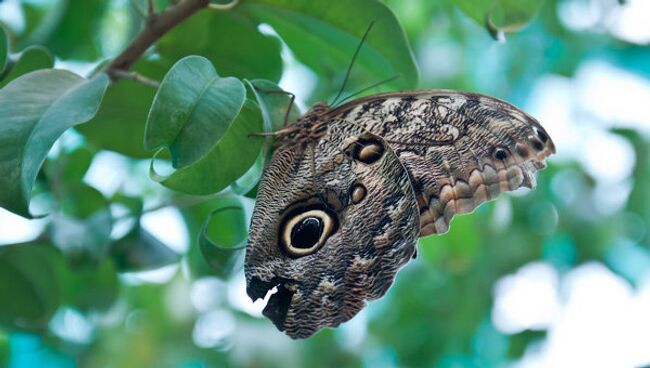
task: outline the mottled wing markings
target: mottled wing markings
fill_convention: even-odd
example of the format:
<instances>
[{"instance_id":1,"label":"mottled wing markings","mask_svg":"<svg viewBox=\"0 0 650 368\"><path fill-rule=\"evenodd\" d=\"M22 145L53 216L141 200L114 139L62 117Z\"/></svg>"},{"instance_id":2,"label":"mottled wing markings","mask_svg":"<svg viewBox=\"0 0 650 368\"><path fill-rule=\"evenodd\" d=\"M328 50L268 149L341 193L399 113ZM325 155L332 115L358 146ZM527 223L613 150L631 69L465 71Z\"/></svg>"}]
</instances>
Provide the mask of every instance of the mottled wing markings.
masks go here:
<instances>
[{"instance_id":1,"label":"mottled wing markings","mask_svg":"<svg viewBox=\"0 0 650 368\"><path fill-rule=\"evenodd\" d=\"M419 91L378 95L351 102L332 111L330 115L334 119L344 119L384 138L398 155L410 175L420 209L420 236L447 232L453 215L471 212L482 203L496 198L500 193L513 190L523 186L534 188L536 171L545 167L544 159L555 151L554 145L542 127L533 118L510 104L487 96L449 91Z\"/></svg>"},{"instance_id":2,"label":"mottled wing markings","mask_svg":"<svg viewBox=\"0 0 650 368\"><path fill-rule=\"evenodd\" d=\"M306 338L325 326L335 327L356 315L369 301L383 296L391 285L397 271L410 260L415 250L418 234L419 213L409 176L395 153L387 146L384 155L370 166L356 161L347 154L360 136L371 134L362 127L340 121L329 123L329 134L316 141L311 141L304 145L284 145L276 150L260 184L256 206L252 222L245 268L249 295L254 298L262 297L269 285L278 285L279 291L271 297L264 312L280 329L293 338ZM337 209L338 229L316 253L298 258L285 257L277 243L280 220L289 208L299 201L314 197L321 201L320 193L335 193L342 205ZM354 204L346 197L355 183L362 183L367 192L362 202ZM280 161L298 161L295 171L287 170L288 164ZM318 181L314 181L313 175L319 176Z\"/></svg>"}]
</instances>

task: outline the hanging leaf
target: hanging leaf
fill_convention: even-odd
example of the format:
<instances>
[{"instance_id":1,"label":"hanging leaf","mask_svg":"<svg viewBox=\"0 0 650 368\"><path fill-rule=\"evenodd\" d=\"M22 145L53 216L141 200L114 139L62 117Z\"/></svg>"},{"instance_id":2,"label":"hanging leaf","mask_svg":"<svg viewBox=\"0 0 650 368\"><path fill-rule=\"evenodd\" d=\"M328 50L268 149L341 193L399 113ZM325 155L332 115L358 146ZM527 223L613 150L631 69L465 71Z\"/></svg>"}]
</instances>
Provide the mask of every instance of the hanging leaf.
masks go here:
<instances>
[{"instance_id":1,"label":"hanging leaf","mask_svg":"<svg viewBox=\"0 0 650 368\"><path fill-rule=\"evenodd\" d=\"M63 301L67 305L71 305L85 312L96 311L107 311L117 299L119 292L119 282L116 269L111 260L105 260L98 264L87 264L76 267L66 274L64 285Z\"/></svg>"},{"instance_id":2,"label":"hanging leaf","mask_svg":"<svg viewBox=\"0 0 650 368\"><path fill-rule=\"evenodd\" d=\"M243 266L244 254L246 237L236 240L240 243L235 243L232 237L235 232L231 231L224 238L225 229L246 228L243 208L239 205L232 205L230 206L220 207L212 212L205 221L200 231L199 238L199 244L202 255L210 267L218 277L226 279L230 277ZM210 235L216 235L213 241Z\"/></svg>"},{"instance_id":3,"label":"hanging leaf","mask_svg":"<svg viewBox=\"0 0 650 368\"><path fill-rule=\"evenodd\" d=\"M0 206L24 217L31 218L28 207L35 178L48 152L58 137L70 127L88 121L95 115L108 84L108 77L103 74L90 80L85 79L71 72L60 70L43 70L29 73L13 81L0 91L0 136L0 185L3 189L0 193Z\"/></svg>"},{"instance_id":4,"label":"hanging leaf","mask_svg":"<svg viewBox=\"0 0 650 368\"><path fill-rule=\"evenodd\" d=\"M215 66L219 74L225 76L236 76L242 78L263 78L278 81L282 73L281 44L276 38L262 34L253 20L236 12L216 12L206 11L195 14L190 21L184 22L164 36L157 44L157 49L163 61L171 65L178 60L187 55L202 55L211 61Z\"/></svg>"},{"instance_id":5,"label":"hanging leaf","mask_svg":"<svg viewBox=\"0 0 650 368\"><path fill-rule=\"evenodd\" d=\"M257 158L263 143L263 138L250 135L262 131L262 117L256 103L251 100L247 100L240 114L229 126L225 133L207 155L192 165L178 170L166 177L162 177L154 172L152 160L151 176L165 186L174 190L190 194L202 195L215 193L225 188L245 173L254 163Z\"/></svg>"},{"instance_id":6,"label":"hanging leaf","mask_svg":"<svg viewBox=\"0 0 650 368\"><path fill-rule=\"evenodd\" d=\"M171 150L173 166L177 168L185 167L199 160L209 152L224 134L243 106L245 99L245 89L240 80L231 77L220 78L209 60L198 56L188 56L175 64L163 80L152 105L145 130L145 148L152 150L167 146Z\"/></svg>"},{"instance_id":7,"label":"hanging leaf","mask_svg":"<svg viewBox=\"0 0 650 368\"><path fill-rule=\"evenodd\" d=\"M112 220L109 203L99 191L87 185L77 182L61 188L57 188L55 193L59 198L60 210L52 214L52 221L50 227L51 240L64 254L68 260L81 261L88 261L95 263L104 259L106 255L112 229Z\"/></svg>"},{"instance_id":8,"label":"hanging leaf","mask_svg":"<svg viewBox=\"0 0 650 368\"><path fill-rule=\"evenodd\" d=\"M286 0L244 0L234 9L252 17L261 23L268 23L283 39L298 59L323 77L343 76L355 50L369 25L375 21L373 29L359 54L354 67L354 76L365 84L382 80L397 75L401 77L387 84L386 88L399 89L412 89L417 85L418 73L415 61L404 32L392 11L382 2L374 0L358 0L352 1L342 0L320 1Z\"/></svg>"},{"instance_id":9,"label":"hanging leaf","mask_svg":"<svg viewBox=\"0 0 650 368\"><path fill-rule=\"evenodd\" d=\"M61 278L64 265L63 258L56 248L46 243L33 242L0 247L0 310L0 326L21 330L36 331L45 329L49 320L61 303Z\"/></svg>"},{"instance_id":10,"label":"hanging leaf","mask_svg":"<svg viewBox=\"0 0 650 368\"><path fill-rule=\"evenodd\" d=\"M468 16L481 25L485 26L492 36L496 38L498 33L503 32L513 32L517 31L530 22L539 11L544 0L454 0L455 4Z\"/></svg>"},{"instance_id":11,"label":"hanging leaf","mask_svg":"<svg viewBox=\"0 0 650 368\"><path fill-rule=\"evenodd\" d=\"M127 235L113 243L110 248L111 257L115 260L118 270L122 272L129 271L139 271L155 269L177 262L180 258L180 256L147 231L137 224Z\"/></svg>"}]
</instances>

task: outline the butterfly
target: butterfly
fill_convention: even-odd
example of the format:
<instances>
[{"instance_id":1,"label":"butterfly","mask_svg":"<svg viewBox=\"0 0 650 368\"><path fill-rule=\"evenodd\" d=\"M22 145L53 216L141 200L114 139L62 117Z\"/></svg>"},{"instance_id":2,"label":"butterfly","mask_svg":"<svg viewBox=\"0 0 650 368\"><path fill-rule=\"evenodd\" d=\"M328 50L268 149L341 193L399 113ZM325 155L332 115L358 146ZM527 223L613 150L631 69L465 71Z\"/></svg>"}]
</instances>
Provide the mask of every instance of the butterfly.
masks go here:
<instances>
[{"instance_id":1,"label":"butterfly","mask_svg":"<svg viewBox=\"0 0 650 368\"><path fill-rule=\"evenodd\" d=\"M307 338L324 327L335 327L355 316L369 301L382 297L392 284L397 271L415 256L418 237L447 233L452 216L471 212L479 205L495 198L501 193L524 187L535 188L536 172L545 167L545 159L556 151L553 142L542 126L532 117L509 103L485 95L447 90L422 90L379 94L361 98L333 107L321 103L314 106L295 122L274 133L277 147L263 173L252 218L244 265L248 295L254 300L263 298L274 289L262 313L291 338Z\"/></svg>"}]
</instances>

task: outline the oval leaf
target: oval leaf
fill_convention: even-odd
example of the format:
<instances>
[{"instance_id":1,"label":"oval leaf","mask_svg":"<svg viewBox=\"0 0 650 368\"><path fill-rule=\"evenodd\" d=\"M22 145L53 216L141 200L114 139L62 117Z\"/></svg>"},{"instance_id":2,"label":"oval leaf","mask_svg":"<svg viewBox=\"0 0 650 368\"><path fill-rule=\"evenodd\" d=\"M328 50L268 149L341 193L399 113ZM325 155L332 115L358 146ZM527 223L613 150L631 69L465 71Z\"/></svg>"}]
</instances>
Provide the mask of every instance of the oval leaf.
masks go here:
<instances>
[{"instance_id":1,"label":"oval leaf","mask_svg":"<svg viewBox=\"0 0 650 368\"><path fill-rule=\"evenodd\" d=\"M281 44L276 37L264 35L258 30L256 22L245 16L236 12L213 12L207 11L198 13L192 16L191 21L183 22L168 33L156 44L162 62L169 65L187 55L201 55L209 59L215 66L220 74L226 76L237 76L241 78L264 78L276 81L280 79L282 72Z\"/></svg>"},{"instance_id":2,"label":"oval leaf","mask_svg":"<svg viewBox=\"0 0 650 368\"><path fill-rule=\"evenodd\" d=\"M297 58L320 75L331 75L332 71L338 71L342 77L351 60L353 53L371 22L375 24L355 63L353 76L364 82L364 88L370 82L376 82L399 74L399 78L385 85L397 89L411 89L416 86L418 79L417 66L403 30L393 12L384 3L374 0L341 0L319 1L289 0L244 0L235 10L247 13L259 22L268 23L274 28L291 49Z\"/></svg>"},{"instance_id":3,"label":"oval leaf","mask_svg":"<svg viewBox=\"0 0 650 368\"><path fill-rule=\"evenodd\" d=\"M15 329L36 331L45 328L49 320L58 307L61 301L61 280L64 263L61 254L53 247L47 244L37 243L26 243L0 247L0 310L0 326L7 326Z\"/></svg>"},{"instance_id":4,"label":"oval leaf","mask_svg":"<svg viewBox=\"0 0 650 368\"><path fill-rule=\"evenodd\" d=\"M454 0L455 4L468 16L476 21L478 24L486 26L491 35L496 38L498 33L503 32L513 32L518 30L530 21L538 12L544 0Z\"/></svg>"},{"instance_id":5,"label":"oval leaf","mask_svg":"<svg viewBox=\"0 0 650 368\"><path fill-rule=\"evenodd\" d=\"M210 267L218 277L226 279L230 277L243 266L246 236L240 243L233 246L225 246L220 242L212 241L209 233L211 228L234 230L238 227L245 228L245 222L244 211L241 206L228 206L216 209L207 218L200 231L199 238L199 244L202 255ZM229 231L233 233L236 231Z\"/></svg>"},{"instance_id":6,"label":"oval leaf","mask_svg":"<svg viewBox=\"0 0 650 368\"><path fill-rule=\"evenodd\" d=\"M243 106L246 92L242 82L232 77L220 78L209 60L198 56L189 56L175 64L163 80L154 100L147 122L145 133L145 148L152 150L167 146L171 150L173 166L177 168L187 166L197 161L207 154L224 134Z\"/></svg>"},{"instance_id":7,"label":"oval leaf","mask_svg":"<svg viewBox=\"0 0 650 368\"><path fill-rule=\"evenodd\" d=\"M88 80L68 71L58 70L43 70L33 72L20 77L0 90L0 156L0 194L0 206L24 217L31 217L28 207L32 188L37 174L48 152L58 137L70 127L90 120L96 113L109 81L107 76L103 74L93 79Z\"/></svg>"},{"instance_id":8,"label":"oval leaf","mask_svg":"<svg viewBox=\"0 0 650 368\"><path fill-rule=\"evenodd\" d=\"M141 271L159 268L179 261L180 256L168 247L157 238L137 224L127 235L113 243L110 248L110 252L120 272L131 271Z\"/></svg>"},{"instance_id":9,"label":"oval leaf","mask_svg":"<svg viewBox=\"0 0 650 368\"><path fill-rule=\"evenodd\" d=\"M8 54L8 38L4 29L1 24L0 27L0 79L2 79L3 74L7 60Z\"/></svg>"},{"instance_id":10,"label":"oval leaf","mask_svg":"<svg viewBox=\"0 0 650 368\"><path fill-rule=\"evenodd\" d=\"M17 55L12 55L11 59L15 61L11 67L7 66L6 75L0 81L0 88L2 88L15 79L23 75L36 70L51 68L54 62L53 58L47 49L39 46L32 46L27 48L21 53Z\"/></svg>"},{"instance_id":11,"label":"oval leaf","mask_svg":"<svg viewBox=\"0 0 650 368\"><path fill-rule=\"evenodd\" d=\"M249 135L261 132L263 123L260 111L255 103L251 100L247 100L239 115L215 146L206 156L190 166L177 170L169 176L159 180L164 186L177 191L199 195L215 193L225 188L245 173L254 163L257 158L264 141L262 137ZM152 177L157 177L152 167Z\"/></svg>"}]
</instances>

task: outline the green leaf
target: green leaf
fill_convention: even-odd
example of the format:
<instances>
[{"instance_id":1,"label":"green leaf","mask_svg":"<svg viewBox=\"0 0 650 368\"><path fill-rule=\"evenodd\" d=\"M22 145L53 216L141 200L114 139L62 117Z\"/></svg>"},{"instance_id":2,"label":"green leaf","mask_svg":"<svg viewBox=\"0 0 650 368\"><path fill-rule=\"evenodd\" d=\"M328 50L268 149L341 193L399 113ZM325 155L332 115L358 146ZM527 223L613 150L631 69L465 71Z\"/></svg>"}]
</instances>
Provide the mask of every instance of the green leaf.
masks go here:
<instances>
[{"instance_id":1,"label":"green leaf","mask_svg":"<svg viewBox=\"0 0 650 368\"><path fill-rule=\"evenodd\" d=\"M0 247L0 311L0 325L13 329L33 331L45 329L49 320L61 303L61 280L64 263L61 254L53 247L47 244L34 242Z\"/></svg>"},{"instance_id":2,"label":"green leaf","mask_svg":"<svg viewBox=\"0 0 650 368\"><path fill-rule=\"evenodd\" d=\"M61 70L42 70L27 74L13 81L0 91L0 131L0 185L3 189L0 193L0 206L24 217L31 217L28 206L35 178L48 152L58 137L70 127L88 121L95 115L108 84L108 77L103 74L91 80L86 80L73 73Z\"/></svg>"},{"instance_id":3,"label":"green leaf","mask_svg":"<svg viewBox=\"0 0 650 368\"><path fill-rule=\"evenodd\" d=\"M54 180L61 185L68 186L76 184L82 181L84 176L91 164L95 153L86 146L80 146L69 152L63 152L54 160L47 160L45 164L44 169L48 176L52 180Z\"/></svg>"},{"instance_id":4,"label":"green leaf","mask_svg":"<svg viewBox=\"0 0 650 368\"><path fill-rule=\"evenodd\" d=\"M112 244L110 250L111 255L115 262L119 271L140 271L154 269L174 263L179 261L180 256L151 234L137 224L127 235Z\"/></svg>"},{"instance_id":5,"label":"green leaf","mask_svg":"<svg viewBox=\"0 0 650 368\"><path fill-rule=\"evenodd\" d=\"M245 16L236 12L226 12L204 11L196 14L186 22L182 23L167 34L157 44L157 49L163 61L170 65L186 55L201 55L209 59L215 66L219 74L223 76L236 76L242 78L263 78L275 81L280 79L282 72L281 45L278 39L264 35L258 31L256 22Z\"/></svg>"},{"instance_id":6,"label":"green leaf","mask_svg":"<svg viewBox=\"0 0 650 368\"><path fill-rule=\"evenodd\" d=\"M290 109L290 113L288 117L288 123L293 122L300 117L301 113L295 104L292 103L290 94L284 91L276 84L267 80L253 80L246 81L256 98L264 120L264 132L271 132L279 130L284 127L284 121L288 110Z\"/></svg>"},{"instance_id":7,"label":"green leaf","mask_svg":"<svg viewBox=\"0 0 650 368\"><path fill-rule=\"evenodd\" d=\"M106 11L111 3L104 0L68 0L57 4L58 8L52 11L61 14L53 23L54 27L49 24L41 24L34 34L30 35L31 42L44 44L58 56L64 59L78 59L94 61L102 56L101 43L94 39L98 34L103 22Z\"/></svg>"},{"instance_id":8,"label":"green leaf","mask_svg":"<svg viewBox=\"0 0 650 368\"><path fill-rule=\"evenodd\" d=\"M544 0L454 0L455 4L468 16L473 19L478 23L487 27L488 31L495 37L497 32L515 32L527 24L539 11Z\"/></svg>"},{"instance_id":9,"label":"green leaf","mask_svg":"<svg viewBox=\"0 0 650 368\"><path fill-rule=\"evenodd\" d=\"M232 239L239 235L237 229L246 229L246 223L244 213L244 209L239 205L234 204L215 209L208 217L205 221L199 233L199 247L204 258L214 273L221 278L229 278L243 266L243 259L245 247L246 235L238 239ZM214 238L210 237L214 234Z\"/></svg>"},{"instance_id":10,"label":"green leaf","mask_svg":"<svg viewBox=\"0 0 650 368\"><path fill-rule=\"evenodd\" d=\"M251 100L247 100L239 115L214 147L206 156L190 166L177 170L167 177L159 180L164 186L174 190L186 193L199 195L215 193L225 188L245 173L254 163L257 158L264 141L262 137L249 135L262 131L262 117L256 103ZM152 167L152 177L157 177Z\"/></svg>"},{"instance_id":11,"label":"green leaf","mask_svg":"<svg viewBox=\"0 0 650 368\"><path fill-rule=\"evenodd\" d=\"M8 38L5 31L1 24L0 27L0 79L2 79L2 77L6 64L8 56L9 49L8 44Z\"/></svg>"},{"instance_id":12,"label":"green leaf","mask_svg":"<svg viewBox=\"0 0 650 368\"><path fill-rule=\"evenodd\" d=\"M248 193L256 187L260 179L263 172L264 166L264 152L260 152L255 162L241 177L231 184L231 188L234 193L240 195L244 195Z\"/></svg>"},{"instance_id":13,"label":"green leaf","mask_svg":"<svg viewBox=\"0 0 650 368\"><path fill-rule=\"evenodd\" d=\"M105 260L98 264L87 264L74 268L72 272L68 272L64 281L64 291L63 295L64 303L68 305L72 305L84 312L95 311L106 311L111 307L117 298L119 293L119 282L114 264L109 260Z\"/></svg>"},{"instance_id":14,"label":"green leaf","mask_svg":"<svg viewBox=\"0 0 650 368\"><path fill-rule=\"evenodd\" d=\"M13 80L21 76L30 72L42 69L47 69L52 67L54 62L52 56L47 49L39 46L32 46L27 48L21 53L17 55L12 55L11 59L15 59L15 63L10 59L12 65L7 65L6 75L0 81L0 88L4 87Z\"/></svg>"},{"instance_id":15,"label":"green leaf","mask_svg":"<svg viewBox=\"0 0 650 368\"><path fill-rule=\"evenodd\" d=\"M121 80L118 82L110 85L99 110L94 118L86 124L75 127L92 145L98 148L114 151L134 158L143 159L151 157L151 152L144 149L143 140L147 115L156 92L154 88L129 80ZM143 61L136 64L134 70L142 73L148 77L153 78L163 77L164 72L159 65L147 61Z\"/></svg>"},{"instance_id":16,"label":"green leaf","mask_svg":"<svg viewBox=\"0 0 650 368\"><path fill-rule=\"evenodd\" d=\"M352 76L363 82L364 86L399 74L399 78L387 84L387 87L398 89L412 89L417 85L418 79L417 67L403 30L393 12L382 2L374 0L359 0L353 1L341 0L319 1L285 0L243 0L236 10L248 14L259 22L268 23L275 29L299 60L314 70L320 76L330 80L334 76L343 77L353 54L368 26L374 21L374 26L356 61Z\"/></svg>"},{"instance_id":17,"label":"green leaf","mask_svg":"<svg viewBox=\"0 0 650 368\"><path fill-rule=\"evenodd\" d=\"M68 260L97 262L105 259L112 229L112 218L108 202L99 191L80 182L55 190L55 195L59 196L60 211L53 214L50 228L50 232L53 243L62 250Z\"/></svg>"},{"instance_id":18,"label":"green leaf","mask_svg":"<svg viewBox=\"0 0 650 368\"><path fill-rule=\"evenodd\" d=\"M206 155L222 137L231 123L239 113L245 101L245 89L241 81L232 77L220 78L209 60L198 56L189 56L176 63L165 77L154 99L147 122L145 133L145 148L152 150L165 146L170 148L174 167L185 167L197 161Z\"/></svg>"}]
</instances>

